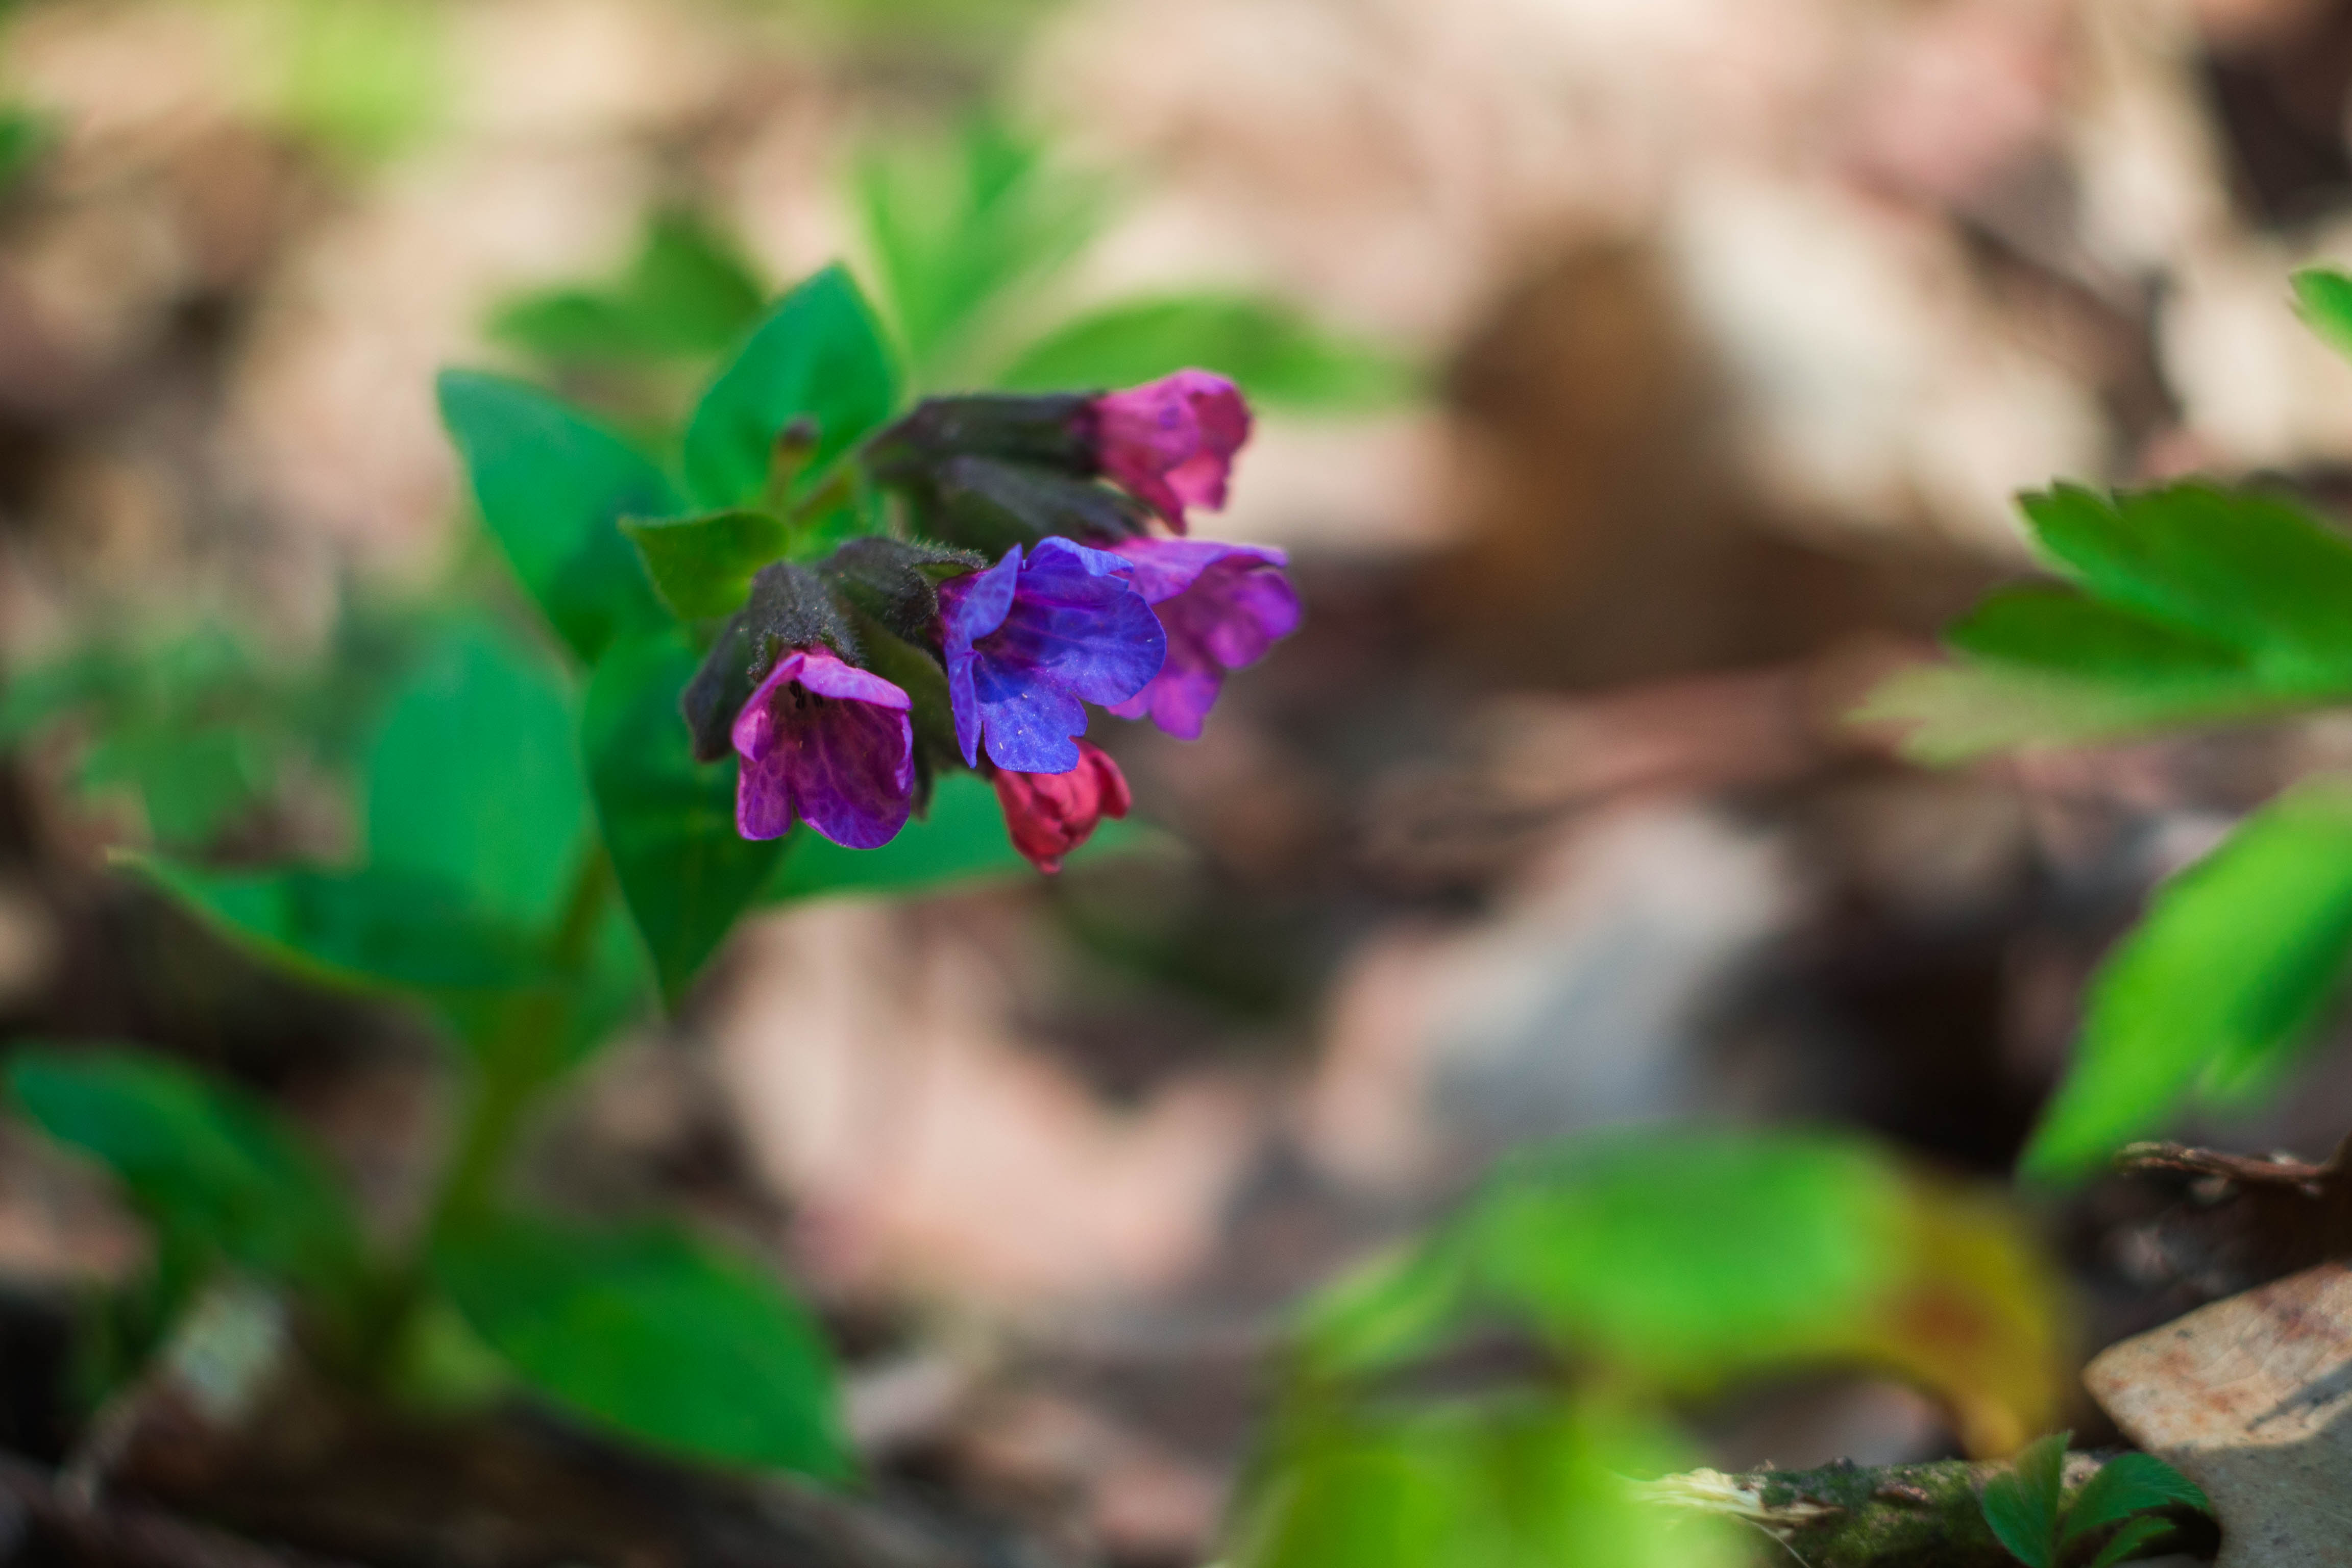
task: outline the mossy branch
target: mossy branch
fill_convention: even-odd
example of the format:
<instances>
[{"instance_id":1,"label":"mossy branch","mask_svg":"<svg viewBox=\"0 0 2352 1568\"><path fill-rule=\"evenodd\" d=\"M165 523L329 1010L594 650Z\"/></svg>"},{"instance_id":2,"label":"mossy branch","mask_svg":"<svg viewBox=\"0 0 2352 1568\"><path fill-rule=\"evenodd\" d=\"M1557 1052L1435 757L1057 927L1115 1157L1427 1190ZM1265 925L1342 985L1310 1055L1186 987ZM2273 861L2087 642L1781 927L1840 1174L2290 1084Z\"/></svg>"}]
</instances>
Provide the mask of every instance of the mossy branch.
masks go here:
<instances>
[{"instance_id":1,"label":"mossy branch","mask_svg":"<svg viewBox=\"0 0 2352 1568\"><path fill-rule=\"evenodd\" d=\"M1703 1469L1637 1484L1639 1494L1658 1505L1738 1519L1772 1539L1774 1549L1758 1561L1800 1562L1809 1568L2018 1568L2018 1561L1997 1540L1983 1518L1980 1497L1985 1482L2008 1469L2006 1462L1950 1461L1866 1468L1847 1460L1806 1471L1763 1470L1735 1475ZM2149 1556L2181 1551L2210 1555L2213 1545L2210 1523L2184 1518L2144 1549ZM2078 1453L2067 1456L2062 1506L2068 1505L2103 1462L2098 1456Z\"/></svg>"}]
</instances>

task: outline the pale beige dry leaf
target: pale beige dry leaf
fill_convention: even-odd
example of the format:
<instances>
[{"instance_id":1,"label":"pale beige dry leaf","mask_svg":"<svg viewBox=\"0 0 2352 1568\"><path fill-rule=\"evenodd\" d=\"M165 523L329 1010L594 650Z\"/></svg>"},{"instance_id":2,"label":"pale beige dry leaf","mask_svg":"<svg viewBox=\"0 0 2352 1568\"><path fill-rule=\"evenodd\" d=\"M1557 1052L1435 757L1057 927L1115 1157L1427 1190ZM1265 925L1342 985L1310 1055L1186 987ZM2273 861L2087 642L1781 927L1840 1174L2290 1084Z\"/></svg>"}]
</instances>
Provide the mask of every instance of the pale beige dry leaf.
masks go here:
<instances>
[{"instance_id":1,"label":"pale beige dry leaf","mask_svg":"<svg viewBox=\"0 0 2352 1568\"><path fill-rule=\"evenodd\" d=\"M2346 1528L2352 1521L2352 1264L2331 1263L2215 1303L2104 1352L2084 1372L2085 1383L2103 1407L2131 1439L2177 1466L2208 1491L2224 1529L2216 1568L2320 1568L2346 1562Z\"/></svg>"}]
</instances>

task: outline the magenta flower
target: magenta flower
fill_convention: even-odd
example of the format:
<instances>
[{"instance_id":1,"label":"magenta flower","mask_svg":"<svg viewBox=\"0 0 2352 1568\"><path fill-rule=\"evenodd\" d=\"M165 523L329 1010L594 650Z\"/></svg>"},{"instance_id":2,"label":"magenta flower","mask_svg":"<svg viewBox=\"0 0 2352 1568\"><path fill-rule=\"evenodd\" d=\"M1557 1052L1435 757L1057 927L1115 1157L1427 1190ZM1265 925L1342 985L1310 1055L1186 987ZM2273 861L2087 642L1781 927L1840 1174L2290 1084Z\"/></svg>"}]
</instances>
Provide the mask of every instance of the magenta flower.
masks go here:
<instances>
[{"instance_id":1,"label":"magenta flower","mask_svg":"<svg viewBox=\"0 0 2352 1568\"><path fill-rule=\"evenodd\" d=\"M1058 872L1063 857L1085 844L1104 817L1123 818L1132 804L1129 786L1116 763L1092 743L1077 742L1078 765L1063 773L1024 773L1001 769L989 769L1013 846L1043 873Z\"/></svg>"},{"instance_id":2,"label":"magenta flower","mask_svg":"<svg viewBox=\"0 0 2352 1568\"><path fill-rule=\"evenodd\" d=\"M1123 719L1150 718L1165 733L1195 740L1221 689L1225 672L1252 663L1296 628L1301 616L1298 596L1284 571L1287 556L1278 549L1188 540L1131 539L1110 547L1126 563L1129 578L1157 615L1167 637L1167 656L1158 674L1141 692L1108 710Z\"/></svg>"},{"instance_id":3,"label":"magenta flower","mask_svg":"<svg viewBox=\"0 0 2352 1568\"><path fill-rule=\"evenodd\" d=\"M1122 558L1050 536L1024 554L1016 544L990 568L946 582L938 588L943 647L953 721L965 762L977 767L982 739L994 765L1020 773L1059 774L1077 767L1082 755L1075 738L1087 728L1084 701L1110 706L1143 691L1161 667L1167 641L1153 610L1128 579L1130 567Z\"/></svg>"},{"instance_id":4,"label":"magenta flower","mask_svg":"<svg viewBox=\"0 0 2352 1568\"><path fill-rule=\"evenodd\" d=\"M1097 458L1103 473L1156 510L1177 533L1185 531L1187 505L1220 510L1225 502L1234 458L1250 436L1252 420L1246 403L1232 381L1203 371L1187 369L1139 386L1097 398L1092 405L1097 423Z\"/></svg>"},{"instance_id":5,"label":"magenta flower","mask_svg":"<svg viewBox=\"0 0 2352 1568\"><path fill-rule=\"evenodd\" d=\"M877 848L894 838L909 816L915 777L908 695L887 679L843 662L829 647L818 645L786 651L732 722L731 742L740 759L737 804L738 830L748 840L782 837L797 816L824 837L850 848Z\"/></svg>"}]
</instances>

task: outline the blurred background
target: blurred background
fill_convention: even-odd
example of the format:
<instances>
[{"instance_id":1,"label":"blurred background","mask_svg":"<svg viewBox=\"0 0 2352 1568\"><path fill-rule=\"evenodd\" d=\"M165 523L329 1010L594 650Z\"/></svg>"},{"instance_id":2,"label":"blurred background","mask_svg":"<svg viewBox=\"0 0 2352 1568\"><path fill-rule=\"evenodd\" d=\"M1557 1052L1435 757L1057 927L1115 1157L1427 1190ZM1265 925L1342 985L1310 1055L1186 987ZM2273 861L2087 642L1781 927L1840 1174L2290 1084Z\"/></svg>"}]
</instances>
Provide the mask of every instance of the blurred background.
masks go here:
<instances>
[{"instance_id":1,"label":"blurred background","mask_svg":"<svg viewBox=\"0 0 2352 1568\"><path fill-rule=\"evenodd\" d=\"M0 1025L10 1035L149 1040L292 1105L394 1219L444 1114L442 1079L414 1026L275 981L105 868L108 846L164 843L232 864L350 845L342 779L421 606L488 574L430 399L437 367L478 364L548 380L625 424L669 417L762 298L838 256L877 288L926 385L1104 384L1170 358L1235 373L1263 412L1228 510L1196 528L1292 551L1307 625L1229 692L1201 742L1108 723L1154 836L1044 879L989 880L896 903L830 899L752 922L680 1022L612 1056L538 1129L530 1180L590 1211L677 1201L788 1266L838 1331L859 1444L901 1482L1069 1561L1189 1565L1209 1550L1262 1401L1258 1361L1286 1302L1454 1199L1501 1149L1577 1129L1662 1120L1858 1124L1946 1171L2003 1173L2069 1047L2084 975L2147 890L2285 780L2352 753L2340 719L1930 773L1842 715L1990 583L2028 569L2010 498L2043 482L2273 473L2328 498L2352 479L2352 374L2294 319L2289 268L2352 256L2352 5L2316 0L20 0L0 15ZM1953 1451L1944 1415L1893 1383L1812 1378L1703 1413L1719 1463L1890 1460ZM0 1279L29 1298L125 1270L141 1239L89 1173L15 1129L0 1132ZM2096 1187L2047 1216L2074 1270L2091 1348L2177 1311L2191 1287L2154 1286L2125 1193ZM2204 1131L2318 1154L2345 1130L2352 1075L2326 1054L2267 1121ZM57 1419L37 1340L16 1334L0 1439L42 1453Z\"/></svg>"}]
</instances>

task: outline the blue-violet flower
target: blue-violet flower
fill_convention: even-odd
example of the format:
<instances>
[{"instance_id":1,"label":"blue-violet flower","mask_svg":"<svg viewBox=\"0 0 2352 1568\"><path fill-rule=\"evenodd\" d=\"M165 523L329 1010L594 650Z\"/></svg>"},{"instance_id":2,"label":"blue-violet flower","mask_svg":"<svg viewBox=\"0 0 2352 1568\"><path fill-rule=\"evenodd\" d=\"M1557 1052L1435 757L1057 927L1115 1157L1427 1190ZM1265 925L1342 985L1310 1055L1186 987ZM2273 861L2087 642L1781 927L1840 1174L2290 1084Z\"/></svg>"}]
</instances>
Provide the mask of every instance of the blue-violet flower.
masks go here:
<instances>
[{"instance_id":1,"label":"blue-violet flower","mask_svg":"<svg viewBox=\"0 0 2352 1568\"><path fill-rule=\"evenodd\" d=\"M1023 773L1064 773L1077 766L1082 756L1075 738L1087 729L1086 700L1107 706L1134 698L1159 673L1167 640L1150 606L1128 579L1129 564L1123 558L1050 536L1027 552L1013 545L993 567L945 582L939 589L944 659L956 734L967 763L977 766L983 735L988 755L997 767Z\"/></svg>"}]
</instances>

